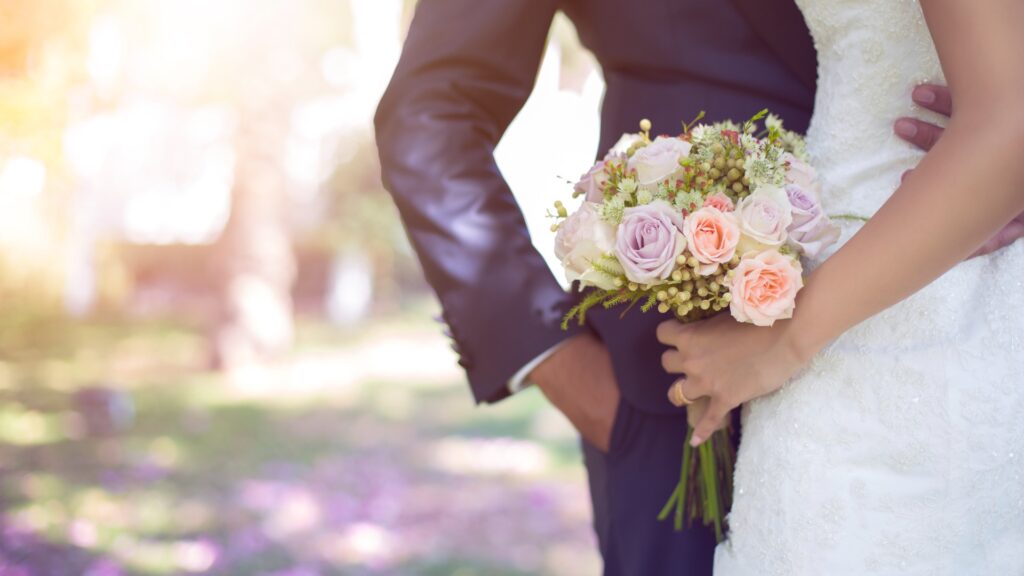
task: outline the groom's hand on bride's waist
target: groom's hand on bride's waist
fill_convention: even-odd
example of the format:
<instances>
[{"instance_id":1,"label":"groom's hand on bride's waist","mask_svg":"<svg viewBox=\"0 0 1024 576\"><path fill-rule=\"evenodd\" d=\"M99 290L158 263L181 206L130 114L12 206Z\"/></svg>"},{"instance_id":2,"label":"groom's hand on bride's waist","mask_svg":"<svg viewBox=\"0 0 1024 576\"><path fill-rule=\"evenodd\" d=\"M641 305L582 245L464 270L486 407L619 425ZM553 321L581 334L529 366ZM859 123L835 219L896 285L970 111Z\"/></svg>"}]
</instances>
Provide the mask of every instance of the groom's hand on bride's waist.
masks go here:
<instances>
[{"instance_id":1,"label":"groom's hand on bride's waist","mask_svg":"<svg viewBox=\"0 0 1024 576\"><path fill-rule=\"evenodd\" d=\"M915 118L899 118L895 124L895 131L898 136L926 151L930 150L937 142L943 133L943 127ZM911 96L915 104L949 118L954 107L948 87L936 85L921 85L914 89ZM1024 213L1021 213L977 250L971 257L981 256L998 250L1013 243L1024 236Z\"/></svg>"},{"instance_id":2,"label":"groom's hand on bride's waist","mask_svg":"<svg viewBox=\"0 0 1024 576\"><path fill-rule=\"evenodd\" d=\"M590 334L580 334L569 339L530 373L529 380L540 388L551 403L565 415L584 438L603 452L608 452L611 434L620 396L609 352L603 343Z\"/></svg>"}]
</instances>

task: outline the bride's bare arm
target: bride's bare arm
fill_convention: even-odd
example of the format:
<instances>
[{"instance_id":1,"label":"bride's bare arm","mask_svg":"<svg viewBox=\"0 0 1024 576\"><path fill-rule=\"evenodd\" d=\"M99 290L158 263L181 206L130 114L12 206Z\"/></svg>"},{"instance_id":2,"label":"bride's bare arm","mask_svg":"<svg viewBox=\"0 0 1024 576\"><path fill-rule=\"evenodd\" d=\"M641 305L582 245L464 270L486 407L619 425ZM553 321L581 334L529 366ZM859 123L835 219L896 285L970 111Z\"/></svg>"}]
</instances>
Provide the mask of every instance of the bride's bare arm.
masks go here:
<instances>
[{"instance_id":1,"label":"bride's bare arm","mask_svg":"<svg viewBox=\"0 0 1024 576\"><path fill-rule=\"evenodd\" d=\"M777 389L826 344L856 324L912 295L967 257L1024 209L1024 107L1019 100L1024 91L1024 34L1024 0L988 0L979 3L960 0L920 0L957 108L944 135L869 222L840 250L815 272L799 296L794 318L767 330L719 318L686 327L672 320L659 327L659 339L673 347L662 359L667 371L687 374L684 390L688 398L710 396L711 404L695 435L699 441L707 437L724 414L741 403Z\"/></svg>"},{"instance_id":2,"label":"bride's bare arm","mask_svg":"<svg viewBox=\"0 0 1024 576\"><path fill-rule=\"evenodd\" d=\"M845 246L819 268L803 292L794 321L799 346L812 353L854 325L914 293L963 260L1024 209L1024 161L1024 107L1020 99L1024 91L1024 43L1024 3L1020 0L987 0L981 3L958 0L922 0L921 4L957 107L945 134L880 210Z\"/></svg>"}]
</instances>

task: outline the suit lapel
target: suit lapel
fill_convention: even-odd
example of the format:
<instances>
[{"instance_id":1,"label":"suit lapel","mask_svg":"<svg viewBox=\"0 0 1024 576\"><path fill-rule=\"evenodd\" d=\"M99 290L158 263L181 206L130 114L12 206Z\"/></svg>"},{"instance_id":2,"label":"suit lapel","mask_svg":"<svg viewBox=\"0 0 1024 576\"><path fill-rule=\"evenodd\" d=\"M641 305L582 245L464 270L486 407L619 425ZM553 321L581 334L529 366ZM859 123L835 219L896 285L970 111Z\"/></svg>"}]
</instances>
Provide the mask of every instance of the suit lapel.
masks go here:
<instances>
[{"instance_id":1,"label":"suit lapel","mask_svg":"<svg viewBox=\"0 0 1024 576\"><path fill-rule=\"evenodd\" d=\"M813 42L800 10L792 0L732 0L754 29L770 47L811 90L816 90L817 68L817 57Z\"/></svg>"}]
</instances>

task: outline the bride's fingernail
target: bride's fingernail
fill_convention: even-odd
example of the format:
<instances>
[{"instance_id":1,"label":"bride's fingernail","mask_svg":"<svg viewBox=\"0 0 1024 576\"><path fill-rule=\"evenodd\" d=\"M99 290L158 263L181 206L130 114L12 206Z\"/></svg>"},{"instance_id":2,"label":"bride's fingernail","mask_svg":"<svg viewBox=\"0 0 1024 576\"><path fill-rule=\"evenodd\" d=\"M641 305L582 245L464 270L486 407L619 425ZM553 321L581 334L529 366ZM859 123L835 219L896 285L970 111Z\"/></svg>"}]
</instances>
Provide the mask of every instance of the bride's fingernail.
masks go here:
<instances>
[{"instance_id":1,"label":"bride's fingernail","mask_svg":"<svg viewBox=\"0 0 1024 576\"><path fill-rule=\"evenodd\" d=\"M918 88L913 91L912 97L918 104L928 105L933 104L936 100L936 96L934 92L927 88Z\"/></svg>"},{"instance_id":2,"label":"bride's fingernail","mask_svg":"<svg viewBox=\"0 0 1024 576\"><path fill-rule=\"evenodd\" d=\"M699 435L695 434L691 437L691 439L690 443L691 447L698 447L703 441L703 440Z\"/></svg>"},{"instance_id":3,"label":"bride's fingernail","mask_svg":"<svg viewBox=\"0 0 1024 576\"><path fill-rule=\"evenodd\" d=\"M908 120L901 120L896 121L895 129L897 134L905 138L912 138L917 135L918 129L914 123Z\"/></svg>"}]
</instances>

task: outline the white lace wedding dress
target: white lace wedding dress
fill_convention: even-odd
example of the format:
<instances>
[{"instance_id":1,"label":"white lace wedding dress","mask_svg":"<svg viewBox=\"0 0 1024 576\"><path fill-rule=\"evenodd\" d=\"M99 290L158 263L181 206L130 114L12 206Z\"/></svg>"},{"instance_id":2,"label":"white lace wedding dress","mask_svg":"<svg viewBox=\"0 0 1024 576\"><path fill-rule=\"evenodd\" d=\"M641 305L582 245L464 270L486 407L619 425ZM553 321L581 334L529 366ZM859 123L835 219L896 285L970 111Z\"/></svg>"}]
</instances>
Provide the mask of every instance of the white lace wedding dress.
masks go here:
<instances>
[{"instance_id":1,"label":"white lace wedding dress","mask_svg":"<svg viewBox=\"0 0 1024 576\"><path fill-rule=\"evenodd\" d=\"M775 394L752 402L746 409L729 539L716 550L715 576L890 575L1024 575L1024 241L994 254L962 263L916 295L852 329L823 351L806 371ZM937 56L918 2L911 0L798 0L819 52L819 81L815 112L808 136L809 152L822 180L827 212L871 216L897 187L902 173L916 164L922 154L892 135L893 119L921 112L910 110L910 92L917 83L943 80ZM859 226L847 224L842 241L847 241ZM971 197L964 197L963 210L971 210Z\"/></svg>"}]
</instances>

